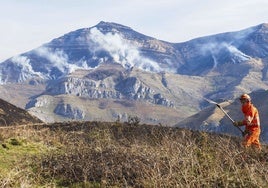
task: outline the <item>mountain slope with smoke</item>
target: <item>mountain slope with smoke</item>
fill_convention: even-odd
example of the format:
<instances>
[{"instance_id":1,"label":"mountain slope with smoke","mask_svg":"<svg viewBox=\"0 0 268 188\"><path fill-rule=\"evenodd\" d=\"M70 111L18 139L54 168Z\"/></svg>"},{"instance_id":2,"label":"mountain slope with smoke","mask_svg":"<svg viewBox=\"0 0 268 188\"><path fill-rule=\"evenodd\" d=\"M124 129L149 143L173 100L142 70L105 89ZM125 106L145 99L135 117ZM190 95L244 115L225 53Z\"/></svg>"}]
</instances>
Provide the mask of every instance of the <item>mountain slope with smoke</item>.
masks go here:
<instances>
[{"instance_id":1,"label":"mountain slope with smoke","mask_svg":"<svg viewBox=\"0 0 268 188\"><path fill-rule=\"evenodd\" d=\"M149 114L145 118L147 123L161 123L164 110L170 111L172 118L167 115L165 122L173 118L172 123L183 119L197 112L208 105L203 102L203 96L217 100L233 99L242 93L247 93L260 89L267 89L268 51L268 24L262 24L239 31L219 34L195 39L182 43L171 43L153 38L137 32L126 26L114 23L101 22L95 26L70 32L35 49L18 55L0 63L0 77L1 87L5 93L0 93L0 97L12 102L6 93L18 93L13 85L17 84L31 90L33 92L21 91L21 100L17 99L14 103L30 110L46 119L50 116L52 120L61 120L65 118L81 118L93 120L101 117L105 120L112 120L118 116L127 118L125 107L118 107L118 103L127 105L129 100L133 109L127 113L142 116L142 111L150 107L165 109L159 111L155 115ZM93 114L85 105L89 105L91 100L97 101L92 108L95 112L101 109L99 113ZM144 103L143 110L138 109L137 105L131 103Z\"/></svg>"},{"instance_id":2,"label":"mountain slope with smoke","mask_svg":"<svg viewBox=\"0 0 268 188\"><path fill-rule=\"evenodd\" d=\"M81 29L65 35L29 52L11 58L0 64L0 76L1 83L20 82L37 77L41 77L45 79L55 79L73 72L78 69L90 69L95 68L104 63L116 63L120 64L125 68L129 68L136 67L146 71L157 72L163 71L172 72L176 72L176 69L168 64L169 60L162 56L167 56L172 46L168 43L159 41L136 32L129 28L118 24L101 22L96 26L91 28ZM16 71L15 75L11 74ZM144 51L139 48L144 48Z\"/></svg>"},{"instance_id":3,"label":"mountain slope with smoke","mask_svg":"<svg viewBox=\"0 0 268 188\"><path fill-rule=\"evenodd\" d=\"M267 34L267 24L262 24L251 28L236 32L225 33L196 39L183 43L179 43L175 44L162 41L146 36L135 31L128 27L113 23L100 22L99 24L93 27L74 31L56 39L38 48L26 53L11 58L0 64L1 72L0 76L1 83L16 82L21 82L36 77L41 77L45 79L55 79L68 74L78 69L88 69L95 68L101 64L106 63L116 63L120 64L127 69L132 67L136 67L146 71L155 72L164 72L203 76L211 72L220 72L222 66L228 66L230 70L237 64L245 64L255 58L264 58L268 55ZM15 76L10 72L16 72Z\"/></svg>"}]
</instances>

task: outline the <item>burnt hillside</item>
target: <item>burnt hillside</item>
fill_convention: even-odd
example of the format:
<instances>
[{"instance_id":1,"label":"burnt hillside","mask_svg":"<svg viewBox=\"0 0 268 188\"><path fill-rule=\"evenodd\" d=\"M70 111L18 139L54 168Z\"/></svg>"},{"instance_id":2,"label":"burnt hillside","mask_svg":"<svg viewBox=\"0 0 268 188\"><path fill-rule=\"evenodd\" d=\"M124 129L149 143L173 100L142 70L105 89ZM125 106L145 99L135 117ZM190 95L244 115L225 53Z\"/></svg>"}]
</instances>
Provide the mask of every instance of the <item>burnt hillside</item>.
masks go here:
<instances>
[{"instance_id":1,"label":"burnt hillside","mask_svg":"<svg viewBox=\"0 0 268 188\"><path fill-rule=\"evenodd\" d=\"M13 125L30 124L37 123L41 123L43 122L39 119L33 116L26 111L11 104L1 99L0 100L0 126L8 126Z\"/></svg>"}]
</instances>

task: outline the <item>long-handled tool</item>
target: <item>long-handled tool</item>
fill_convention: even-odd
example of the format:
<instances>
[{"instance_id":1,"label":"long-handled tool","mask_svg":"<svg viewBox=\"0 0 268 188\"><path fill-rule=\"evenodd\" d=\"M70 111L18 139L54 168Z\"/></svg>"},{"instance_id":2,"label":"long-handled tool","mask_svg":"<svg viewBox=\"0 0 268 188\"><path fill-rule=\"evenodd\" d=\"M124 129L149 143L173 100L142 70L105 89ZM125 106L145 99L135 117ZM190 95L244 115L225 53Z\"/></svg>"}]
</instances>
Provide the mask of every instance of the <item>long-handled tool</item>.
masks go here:
<instances>
[{"instance_id":1,"label":"long-handled tool","mask_svg":"<svg viewBox=\"0 0 268 188\"><path fill-rule=\"evenodd\" d=\"M204 98L206 101L212 104L214 104L228 117L231 121L233 125L235 121L231 118L229 114L217 103L211 100ZM235 127L239 129L239 130L242 134L244 137L245 133L244 132L240 127L236 126Z\"/></svg>"}]
</instances>

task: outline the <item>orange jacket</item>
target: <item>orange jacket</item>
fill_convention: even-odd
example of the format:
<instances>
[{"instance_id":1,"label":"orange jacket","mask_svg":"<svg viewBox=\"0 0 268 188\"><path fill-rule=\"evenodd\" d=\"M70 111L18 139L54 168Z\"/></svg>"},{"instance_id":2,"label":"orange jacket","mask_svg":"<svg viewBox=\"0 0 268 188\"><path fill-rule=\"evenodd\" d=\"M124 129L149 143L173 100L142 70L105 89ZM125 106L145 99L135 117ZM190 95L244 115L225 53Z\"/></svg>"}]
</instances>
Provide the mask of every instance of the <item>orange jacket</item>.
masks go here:
<instances>
[{"instance_id":1,"label":"orange jacket","mask_svg":"<svg viewBox=\"0 0 268 188\"><path fill-rule=\"evenodd\" d=\"M243 125L245 125L245 129L251 131L260 130L260 121L259 114L257 108L250 102L243 105L242 105L241 109L244 115Z\"/></svg>"}]
</instances>

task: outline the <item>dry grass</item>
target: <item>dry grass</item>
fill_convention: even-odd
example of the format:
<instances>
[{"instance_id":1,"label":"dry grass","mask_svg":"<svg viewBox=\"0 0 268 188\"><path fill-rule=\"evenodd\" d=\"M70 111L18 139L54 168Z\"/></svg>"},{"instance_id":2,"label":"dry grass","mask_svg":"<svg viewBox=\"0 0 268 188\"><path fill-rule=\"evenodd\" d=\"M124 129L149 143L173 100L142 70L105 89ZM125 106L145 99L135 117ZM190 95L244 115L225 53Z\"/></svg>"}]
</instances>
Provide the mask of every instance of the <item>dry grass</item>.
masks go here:
<instances>
[{"instance_id":1,"label":"dry grass","mask_svg":"<svg viewBox=\"0 0 268 188\"><path fill-rule=\"evenodd\" d=\"M175 128L156 126L141 125L136 122L127 123L83 122L73 122L71 123L56 123L49 125L33 126L26 128L3 130L1 136L2 144L11 138L23 141L21 145L16 146L19 151L27 143L38 144L42 143L42 151L26 155L21 155L20 160L15 162L9 173L5 172L0 178L3 187L33 187L37 186L50 187L266 187L268 182L268 154L266 146L258 154L252 150L245 151L240 145L241 139L222 135L213 135Z\"/></svg>"}]
</instances>

